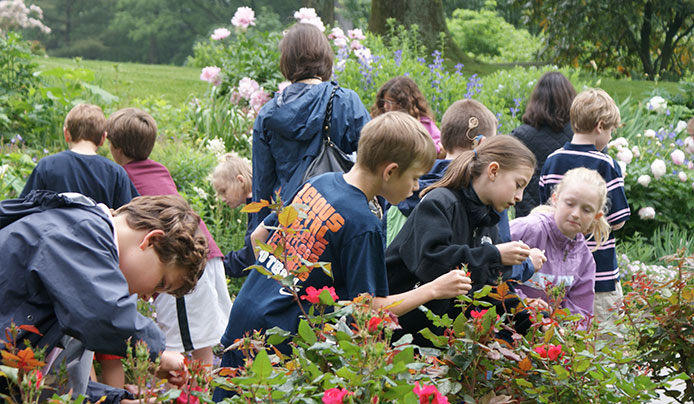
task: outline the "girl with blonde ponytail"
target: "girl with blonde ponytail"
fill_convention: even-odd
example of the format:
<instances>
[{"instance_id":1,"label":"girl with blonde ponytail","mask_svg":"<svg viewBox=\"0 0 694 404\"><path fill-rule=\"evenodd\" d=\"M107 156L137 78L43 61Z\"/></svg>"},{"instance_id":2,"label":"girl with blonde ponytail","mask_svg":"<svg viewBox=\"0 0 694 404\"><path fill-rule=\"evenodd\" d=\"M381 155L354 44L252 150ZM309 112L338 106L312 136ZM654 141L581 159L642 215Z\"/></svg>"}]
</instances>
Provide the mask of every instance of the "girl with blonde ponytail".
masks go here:
<instances>
[{"instance_id":1,"label":"girl with blonde ponytail","mask_svg":"<svg viewBox=\"0 0 694 404\"><path fill-rule=\"evenodd\" d=\"M537 206L529 216L511 221L510 226L512 240L521 240L530 246L545 250L547 260L542 267L531 279L516 287L516 292L522 297L547 301L546 286L564 284L565 296L560 306L568 308L572 313L581 313L586 320L593 316L594 292L596 265L585 238L591 237L596 244L595 251L609 239L610 227L604 216L607 211L607 188L604 179L597 171L581 167L567 171L551 196L550 205Z\"/></svg>"}]
</instances>

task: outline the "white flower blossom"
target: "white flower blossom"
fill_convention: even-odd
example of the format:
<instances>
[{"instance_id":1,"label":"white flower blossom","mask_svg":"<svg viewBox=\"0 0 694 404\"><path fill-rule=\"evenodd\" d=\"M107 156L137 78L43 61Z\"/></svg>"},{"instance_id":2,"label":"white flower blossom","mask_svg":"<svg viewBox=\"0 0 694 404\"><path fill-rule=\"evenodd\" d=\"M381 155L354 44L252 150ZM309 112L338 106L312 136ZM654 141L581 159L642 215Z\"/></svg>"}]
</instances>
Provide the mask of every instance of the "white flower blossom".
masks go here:
<instances>
[{"instance_id":1,"label":"white flower blossom","mask_svg":"<svg viewBox=\"0 0 694 404\"><path fill-rule=\"evenodd\" d=\"M655 178L658 179L664 175L667 171L666 165L664 161L660 159L655 159L651 165L651 171Z\"/></svg>"},{"instance_id":2,"label":"white flower blossom","mask_svg":"<svg viewBox=\"0 0 694 404\"><path fill-rule=\"evenodd\" d=\"M644 187L648 187L651 181L651 177L648 175L642 175L637 179L637 183Z\"/></svg>"},{"instance_id":3,"label":"white flower blossom","mask_svg":"<svg viewBox=\"0 0 694 404\"><path fill-rule=\"evenodd\" d=\"M630 164L632 161L634 157L634 153L630 150L626 148L622 148L617 154L617 159L622 162L626 164Z\"/></svg>"},{"instance_id":4,"label":"white flower blossom","mask_svg":"<svg viewBox=\"0 0 694 404\"><path fill-rule=\"evenodd\" d=\"M687 122L683 121L684 120L679 120L676 126L674 131L679 134L687 128Z\"/></svg>"},{"instance_id":5,"label":"white flower blossom","mask_svg":"<svg viewBox=\"0 0 694 404\"><path fill-rule=\"evenodd\" d=\"M656 213L653 207L644 207L640 209L639 209L638 213L640 218L643 220L649 220L654 219Z\"/></svg>"},{"instance_id":6,"label":"white flower blossom","mask_svg":"<svg viewBox=\"0 0 694 404\"><path fill-rule=\"evenodd\" d=\"M222 155L226 152L226 148L224 140L216 137L216 138L208 140L207 143L206 148L215 155L218 156Z\"/></svg>"},{"instance_id":7,"label":"white flower blossom","mask_svg":"<svg viewBox=\"0 0 694 404\"><path fill-rule=\"evenodd\" d=\"M667 108L667 101L663 98L659 96L654 96L649 100L647 104L647 108L661 114L666 112Z\"/></svg>"}]
</instances>

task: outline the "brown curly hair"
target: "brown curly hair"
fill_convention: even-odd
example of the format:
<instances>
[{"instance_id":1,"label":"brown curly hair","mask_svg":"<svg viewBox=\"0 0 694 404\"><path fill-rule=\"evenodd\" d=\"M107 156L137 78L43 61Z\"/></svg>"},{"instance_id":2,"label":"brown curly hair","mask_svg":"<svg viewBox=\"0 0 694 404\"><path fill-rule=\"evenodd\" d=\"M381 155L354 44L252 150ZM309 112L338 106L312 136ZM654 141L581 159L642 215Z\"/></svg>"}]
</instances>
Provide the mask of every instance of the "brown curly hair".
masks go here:
<instances>
[{"instance_id":1,"label":"brown curly hair","mask_svg":"<svg viewBox=\"0 0 694 404\"><path fill-rule=\"evenodd\" d=\"M384 102L386 95L394 100L403 111L419 120L421 116L427 116L434 121L434 115L418 86L411 78L404 76L400 76L392 79L385 83L378 91L375 104L371 107L371 114L372 118L385 113Z\"/></svg>"},{"instance_id":2,"label":"brown curly hair","mask_svg":"<svg viewBox=\"0 0 694 404\"><path fill-rule=\"evenodd\" d=\"M172 265L183 269L183 285L179 288L168 293L176 297L180 297L192 291L203 272L207 261L208 247L207 240L200 228L200 217L194 212L186 201L180 195L159 195L155 196L141 196L134 199L114 212L115 216L122 214L126 215L126 223L134 230L162 230L165 234L153 240L153 248L164 265Z\"/></svg>"}]
</instances>

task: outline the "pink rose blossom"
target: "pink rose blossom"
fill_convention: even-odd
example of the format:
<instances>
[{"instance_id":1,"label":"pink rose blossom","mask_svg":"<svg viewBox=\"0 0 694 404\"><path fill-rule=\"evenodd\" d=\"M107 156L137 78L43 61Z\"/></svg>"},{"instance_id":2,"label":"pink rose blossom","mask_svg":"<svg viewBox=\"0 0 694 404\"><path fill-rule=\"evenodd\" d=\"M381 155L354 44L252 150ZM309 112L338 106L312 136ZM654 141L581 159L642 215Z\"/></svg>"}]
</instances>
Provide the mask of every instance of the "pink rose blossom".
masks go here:
<instances>
[{"instance_id":1,"label":"pink rose blossom","mask_svg":"<svg viewBox=\"0 0 694 404\"><path fill-rule=\"evenodd\" d=\"M228 29L224 28L219 28L214 30L213 34L211 35L211 39L216 40L220 40L225 38L229 36L231 33Z\"/></svg>"},{"instance_id":2,"label":"pink rose blossom","mask_svg":"<svg viewBox=\"0 0 694 404\"><path fill-rule=\"evenodd\" d=\"M348 30L347 34L349 38L358 40L362 40L366 39L361 29L357 28L358 29Z\"/></svg>"},{"instance_id":3,"label":"pink rose blossom","mask_svg":"<svg viewBox=\"0 0 694 404\"><path fill-rule=\"evenodd\" d=\"M354 394L343 388L332 388L325 391L322 400L324 404L342 404L345 396Z\"/></svg>"},{"instance_id":4,"label":"pink rose blossom","mask_svg":"<svg viewBox=\"0 0 694 404\"><path fill-rule=\"evenodd\" d=\"M345 35L343 30L339 27L334 27L328 36L329 39L344 38L345 38Z\"/></svg>"},{"instance_id":5,"label":"pink rose blossom","mask_svg":"<svg viewBox=\"0 0 694 404\"><path fill-rule=\"evenodd\" d=\"M208 66L204 68L203 67L200 77L201 80L206 81L216 86L221 85L221 76L220 78L221 68L214 66Z\"/></svg>"},{"instance_id":6,"label":"pink rose blossom","mask_svg":"<svg viewBox=\"0 0 694 404\"><path fill-rule=\"evenodd\" d=\"M257 113L265 103L271 99L270 95L264 91L262 87L255 92L250 96L249 105L253 108Z\"/></svg>"},{"instance_id":7,"label":"pink rose blossom","mask_svg":"<svg viewBox=\"0 0 694 404\"><path fill-rule=\"evenodd\" d=\"M249 25L255 26L255 18L254 11L249 7L239 7L236 11L231 21L232 25L244 29L248 28Z\"/></svg>"},{"instance_id":8,"label":"pink rose blossom","mask_svg":"<svg viewBox=\"0 0 694 404\"><path fill-rule=\"evenodd\" d=\"M255 92L260 88L259 84L254 80L248 77L244 77L239 81L238 86L238 91L241 97L247 100L250 100L251 95Z\"/></svg>"},{"instance_id":9,"label":"pink rose blossom","mask_svg":"<svg viewBox=\"0 0 694 404\"><path fill-rule=\"evenodd\" d=\"M294 12L294 18L298 20L305 20L316 18L318 17L315 9L313 8L300 8L299 11Z\"/></svg>"},{"instance_id":10,"label":"pink rose blossom","mask_svg":"<svg viewBox=\"0 0 694 404\"><path fill-rule=\"evenodd\" d=\"M672 160L675 165L681 165L684 163L685 157L685 153L678 149L674 151L670 155Z\"/></svg>"}]
</instances>

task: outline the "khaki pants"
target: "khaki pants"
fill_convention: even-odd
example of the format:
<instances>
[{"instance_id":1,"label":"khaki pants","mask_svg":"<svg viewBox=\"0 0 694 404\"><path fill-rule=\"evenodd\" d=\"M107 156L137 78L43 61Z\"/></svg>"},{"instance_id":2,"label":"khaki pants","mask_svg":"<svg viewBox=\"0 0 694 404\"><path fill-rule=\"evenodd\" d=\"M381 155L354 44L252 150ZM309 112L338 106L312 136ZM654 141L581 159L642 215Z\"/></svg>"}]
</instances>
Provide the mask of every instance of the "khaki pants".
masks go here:
<instances>
[{"instance_id":1,"label":"khaki pants","mask_svg":"<svg viewBox=\"0 0 694 404\"><path fill-rule=\"evenodd\" d=\"M602 334L606 334L610 333L619 339L624 339L624 329L622 325L615 322L620 318L619 309L622 303L623 295L622 287L620 282L616 280L616 290L609 292L596 292L594 302L594 321L597 321L599 330Z\"/></svg>"}]
</instances>

